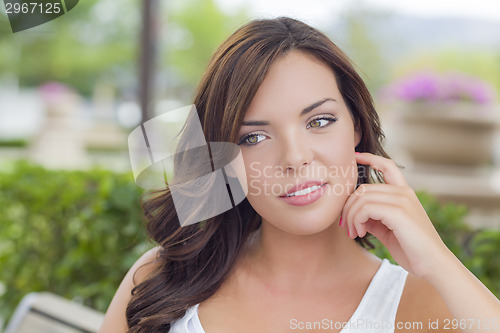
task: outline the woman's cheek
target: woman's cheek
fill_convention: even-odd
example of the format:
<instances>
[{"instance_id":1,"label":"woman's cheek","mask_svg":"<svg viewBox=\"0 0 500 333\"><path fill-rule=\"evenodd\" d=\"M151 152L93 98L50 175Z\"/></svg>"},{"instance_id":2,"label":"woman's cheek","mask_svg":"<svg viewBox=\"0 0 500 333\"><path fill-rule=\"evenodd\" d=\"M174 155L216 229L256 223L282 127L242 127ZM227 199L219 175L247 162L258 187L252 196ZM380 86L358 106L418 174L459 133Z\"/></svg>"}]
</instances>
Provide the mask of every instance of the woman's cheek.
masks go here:
<instances>
[{"instance_id":1,"label":"woman's cheek","mask_svg":"<svg viewBox=\"0 0 500 333\"><path fill-rule=\"evenodd\" d=\"M345 195L348 196L353 193L356 188L357 181L358 177L358 171L356 162L354 156L353 156L345 167L346 170L344 179L345 183L346 192Z\"/></svg>"},{"instance_id":2,"label":"woman's cheek","mask_svg":"<svg viewBox=\"0 0 500 333\"><path fill-rule=\"evenodd\" d=\"M352 169L355 176L351 178L351 183L349 187L348 188L347 196L351 195L356 189L357 187L357 183L358 179L357 174L357 167L356 167Z\"/></svg>"},{"instance_id":3,"label":"woman's cheek","mask_svg":"<svg viewBox=\"0 0 500 333\"><path fill-rule=\"evenodd\" d=\"M357 165L354 159L347 159L342 162L337 164L331 168L330 173L330 179L332 179L332 186L331 190L335 196L340 197L346 197L353 193L356 187L358 174Z\"/></svg>"},{"instance_id":4,"label":"woman's cheek","mask_svg":"<svg viewBox=\"0 0 500 333\"><path fill-rule=\"evenodd\" d=\"M249 191L248 192L248 196L255 197L263 195L268 192L268 184L266 172L266 168L262 164L261 162L251 162L246 170L249 170L247 174L247 179Z\"/></svg>"},{"instance_id":5,"label":"woman's cheek","mask_svg":"<svg viewBox=\"0 0 500 333\"><path fill-rule=\"evenodd\" d=\"M248 195L253 197L266 196L279 196L283 193L283 189L282 189L280 184L273 182L273 178L265 175L260 176L262 177L249 177L249 190Z\"/></svg>"},{"instance_id":6,"label":"woman's cheek","mask_svg":"<svg viewBox=\"0 0 500 333\"><path fill-rule=\"evenodd\" d=\"M248 196L254 197L261 196L265 191L266 190L262 188L262 182L258 179L257 179L254 178L249 181L249 189Z\"/></svg>"}]
</instances>

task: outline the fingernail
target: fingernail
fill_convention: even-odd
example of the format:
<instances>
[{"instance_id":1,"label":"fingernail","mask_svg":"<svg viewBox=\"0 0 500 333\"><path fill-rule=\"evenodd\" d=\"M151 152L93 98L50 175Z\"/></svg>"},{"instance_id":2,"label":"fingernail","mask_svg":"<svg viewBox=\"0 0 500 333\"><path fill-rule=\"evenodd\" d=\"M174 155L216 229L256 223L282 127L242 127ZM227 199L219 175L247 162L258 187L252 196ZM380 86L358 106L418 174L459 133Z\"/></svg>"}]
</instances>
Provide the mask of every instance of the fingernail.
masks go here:
<instances>
[{"instance_id":1,"label":"fingernail","mask_svg":"<svg viewBox=\"0 0 500 333\"><path fill-rule=\"evenodd\" d=\"M342 219L340 216L339 222L339 226L342 226Z\"/></svg>"},{"instance_id":2,"label":"fingernail","mask_svg":"<svg viewBox=\"0 0 500 333\"><path fill-rule=\"evenodd\" d=\"M350 232L348 228L348 236L350 239L351 235L350 237Z\"/></svg>"},{"instance_id":3,"label":"fingernail","mask_svg":"<svg viewBox=\"0 0 500 333\"><path fill-rule=\"evenodd\" d=\"M355 154L360 154L360 152L355 152Z\"/></svg>"}]
</instances>

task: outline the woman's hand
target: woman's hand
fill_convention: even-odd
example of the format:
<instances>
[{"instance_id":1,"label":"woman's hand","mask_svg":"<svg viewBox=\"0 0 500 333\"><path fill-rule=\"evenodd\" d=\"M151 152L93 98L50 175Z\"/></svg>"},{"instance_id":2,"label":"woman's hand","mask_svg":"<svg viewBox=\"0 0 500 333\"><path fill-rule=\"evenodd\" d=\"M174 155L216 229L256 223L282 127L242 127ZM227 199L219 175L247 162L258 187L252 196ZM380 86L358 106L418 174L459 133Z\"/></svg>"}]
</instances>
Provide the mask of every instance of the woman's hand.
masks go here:
<instances>
[{"instance_id":1,"label":"woman's hand","mask_svg":"<svg viewBox=\"0 0 500 333\"><path fill-rule=\"evenodd\" d=\"M486 329L498 330L500 318L500 302L453 254L442 241L414 192L408 185L395 163L391 160L368 153L356 154L356 159L359 164L369 165L383 174L385 184L362 184L347 200L342 213L341 225L347 227L349 237L363 236L368 232L377 237L388 249L400 266L431 283L445 302L453 317L461 322L474 323L464 331L471 332L482 332ZM488 323L488 328L483 324Z\"/></svg>"},{"instance_id":2,"label":"woman's hand","mask_svg":"<svg viewBox=\"0 0 500 333\"><path fill-rule=\"evenodd\" d=\"M353 239L357 236L362 237L368 232L375 236L386 246L397 263L408 271L423 278L434 269L450 252L442 241L413 190L409 187L399 169L392 160L368 153L356 153L356 160L358 164L370 165L374 169L382 173L386 184L362 184L347 200L341 216L342 220L341 225L347 227L349 237Z\"/></svg>"}]
</instances>

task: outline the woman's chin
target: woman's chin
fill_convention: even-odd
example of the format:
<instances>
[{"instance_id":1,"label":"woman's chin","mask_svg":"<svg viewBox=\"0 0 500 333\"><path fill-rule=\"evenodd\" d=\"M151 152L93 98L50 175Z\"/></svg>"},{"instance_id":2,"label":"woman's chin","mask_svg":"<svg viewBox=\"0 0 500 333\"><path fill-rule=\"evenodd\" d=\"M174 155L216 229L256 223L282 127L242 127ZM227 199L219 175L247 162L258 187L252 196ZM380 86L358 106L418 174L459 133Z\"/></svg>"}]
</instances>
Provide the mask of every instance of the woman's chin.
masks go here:
<instances>
[{"instance_id":1,"label":"woman's chin","mask_svg":"<svg viewBox=\"0 0 500 333\"><path fill-rule=\"evenodd\" d=\"M273 227L281 230L292 235L301 236L307 236L317 234L325 231L334 227L336 222L337 218L336 216L325 216L321 217L316 215L316 216L300 216L295 215L287 218L286 217L280 220L279 223L267 222L262 223L268 223L273 225Z\"/></svg>"},{"instance_id":2,"label":"woman's chin","mask_svg":"<svg viewBox=\"0 0 500 333\"><path fill-rule=\"evenodd\" d=\"M332 227L338 226L338 219L341 212L347 196L343 197L333 195L332 193L326 192L324 196L309 204L301 205L292 205L281 197L273 198L268 198L265 200L249 200L254 208L264 221L276 228L293 235L311 235L320 233Z\"/></svg>"}]
</instances>

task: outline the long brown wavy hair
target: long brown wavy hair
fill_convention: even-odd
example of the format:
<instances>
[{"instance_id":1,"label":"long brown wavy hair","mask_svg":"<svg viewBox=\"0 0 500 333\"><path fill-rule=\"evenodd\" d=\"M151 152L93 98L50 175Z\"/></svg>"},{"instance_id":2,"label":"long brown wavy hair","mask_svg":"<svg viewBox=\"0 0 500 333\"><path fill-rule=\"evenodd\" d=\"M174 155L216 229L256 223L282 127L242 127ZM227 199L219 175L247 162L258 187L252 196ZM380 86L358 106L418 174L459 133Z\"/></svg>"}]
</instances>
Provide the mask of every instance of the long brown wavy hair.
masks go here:
<instances>
[{"instance_id":1,"label":"long brown wavy hair","mask_svg":"<svg viewBox=\"0 0 500 333\"><path fill-rule=\"evenodd\" d=\"M326 35L304 23L291 18L280 18L253 20L233 33L215 52L198 87L194 101L207 142L236 142L240 126L252 100L273 62L294 50L299 50L315 57L330 67L336 77L339 90L347 105L357 127L363 135L355 151L368 152L387 157L381 144L384 138L372 98L364 82L356 72L350 60ZM147 332L169 332L171 322L184 316L187 309L207 299L215 293L228 275L250 234L260 227L260 217L246 199L229 211L198 224L180 227L168 185L164 190L151 192L144 195L142 201L149 235L160 247L156 268L146 279L132 290L132 298L127 308L126 315L130 333ZM358 184L378 181L367 166L358 166Z\"/></svg>"}]
</instances>

